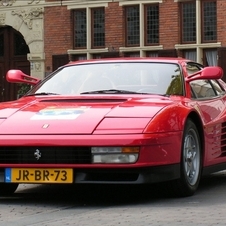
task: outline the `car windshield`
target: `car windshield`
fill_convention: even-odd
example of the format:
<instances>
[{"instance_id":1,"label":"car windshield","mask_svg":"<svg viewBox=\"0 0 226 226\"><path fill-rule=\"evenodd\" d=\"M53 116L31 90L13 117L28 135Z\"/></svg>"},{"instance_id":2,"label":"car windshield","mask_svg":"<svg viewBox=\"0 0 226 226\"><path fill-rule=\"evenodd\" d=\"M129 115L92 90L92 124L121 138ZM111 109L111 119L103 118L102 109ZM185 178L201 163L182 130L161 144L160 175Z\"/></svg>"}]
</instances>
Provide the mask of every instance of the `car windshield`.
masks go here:
<instances>
[{"instance_id":1,"label":"car windshield","mask_svg":"<svg viewBox=\"0 0 226 226\"><path fill-rule=\"evenodd\" d=\"M63 67L52 74L39 84L33 88L28 95L66 95L100 94L148 94L171 95L183 95L183 90L182 73L178 64L169 63L143 62L102 62L100 63L80 64Z\"/></svg>"}]
</instances>

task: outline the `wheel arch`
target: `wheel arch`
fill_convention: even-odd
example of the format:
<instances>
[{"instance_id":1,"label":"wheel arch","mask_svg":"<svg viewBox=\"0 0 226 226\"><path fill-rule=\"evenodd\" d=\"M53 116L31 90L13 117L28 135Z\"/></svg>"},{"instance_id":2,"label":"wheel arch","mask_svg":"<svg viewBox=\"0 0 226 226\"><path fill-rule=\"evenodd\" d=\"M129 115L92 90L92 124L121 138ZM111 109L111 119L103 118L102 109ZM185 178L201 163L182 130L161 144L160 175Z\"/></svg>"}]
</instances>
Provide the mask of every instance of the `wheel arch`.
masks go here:
<instances>
[{"instance_id":1,"label":"wheel arch","mask_svg":"<svg viewBox=\"0 0 226 226\"><path fill-rule=\"evenodd\" d=\"M188 116L186 122L189 119L193 121L194 122L199 133L201 149L202 159L202 163L203 165L204 152L205 148L204 139L204 131L202 121L199 115L195 112L190 112Z\"/></svg>"},{"instance_id":2,"label":"wheel arch","mask_svg":"<svg viewBox=\"0 0 226 226\"><path fill-rule=\"evenodd\" d=\"M200 148L199 163L195 163L198 168L196 168L200 171L196 171L199 173L194 177L194 182L188 180L188 172L185 163L187 161L183 161L184 151L184 143L182 139L181 155L180 172L180 178L177 179L172 181L169 181L166 187L169 189L171 193L179 197L185 197L190 196L194 194L198 188L203 169L204 147L204 133L202 121L200 117L197 112L193 111L192 111L188 113L187 117L184 118L183 125L183 140L190 127L194 129L194 125L195 125L199 136L200 142ZM191 157L187 156L185 157L189 158ZM192 146L188 148L191 149ZM188 166L188 170L190 170L189 168ZM191 180L193 180L192 177ZM192 158L191 159L193 162Z\"/></svg>"}]
</instances>

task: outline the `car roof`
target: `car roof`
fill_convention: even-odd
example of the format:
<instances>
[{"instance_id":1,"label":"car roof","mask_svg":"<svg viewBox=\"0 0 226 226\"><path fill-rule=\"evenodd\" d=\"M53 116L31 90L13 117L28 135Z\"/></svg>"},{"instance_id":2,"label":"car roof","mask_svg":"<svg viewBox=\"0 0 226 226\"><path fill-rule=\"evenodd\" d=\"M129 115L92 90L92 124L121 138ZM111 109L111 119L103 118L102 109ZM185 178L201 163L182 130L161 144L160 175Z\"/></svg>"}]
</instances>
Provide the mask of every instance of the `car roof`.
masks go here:
<instances>
[{"instance_id":1,"label":"car roof","mask_svg":"<svg viewBox=\"0 0 226 226\"><path fill-rule=\"evenodd\" d=\"M86 60L72 61L67 64L68 65L74 65L85 64L90 63L88 64L99 63L105 63L122 62L150 62L167 63L176 63L189 62L190 60L182 58L164 57L130 57L124 58L126 57L123 57L119 58L108 58L94 59Z\"/></svg>"}]
</instances>

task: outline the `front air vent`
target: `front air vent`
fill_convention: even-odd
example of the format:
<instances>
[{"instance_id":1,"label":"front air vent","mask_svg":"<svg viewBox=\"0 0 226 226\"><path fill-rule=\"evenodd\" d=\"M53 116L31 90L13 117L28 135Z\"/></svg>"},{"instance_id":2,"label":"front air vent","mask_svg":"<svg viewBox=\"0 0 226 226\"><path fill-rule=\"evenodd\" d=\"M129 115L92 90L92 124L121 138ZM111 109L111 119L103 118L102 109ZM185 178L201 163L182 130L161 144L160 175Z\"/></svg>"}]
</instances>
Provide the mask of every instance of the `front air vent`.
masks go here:
<instances>
[{"instance_id":1,"label":"front air vent","mask_svg":"<svg viewBox=\"0 0 226 226\"><path fill-rule=\"evenodd\" d=\"M226 155L226 122L224 122L223 124L222 122L221 135L221 151L224 156Z\"/></svg>"}]
</instances>

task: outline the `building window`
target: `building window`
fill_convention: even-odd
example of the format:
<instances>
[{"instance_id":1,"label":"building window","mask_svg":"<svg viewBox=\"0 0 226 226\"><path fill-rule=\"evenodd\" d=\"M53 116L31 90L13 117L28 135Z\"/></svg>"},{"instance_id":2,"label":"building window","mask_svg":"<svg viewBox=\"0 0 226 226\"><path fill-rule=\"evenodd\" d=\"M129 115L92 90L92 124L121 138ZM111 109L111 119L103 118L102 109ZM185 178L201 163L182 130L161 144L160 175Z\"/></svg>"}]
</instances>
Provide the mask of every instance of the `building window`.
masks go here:
<instances>
[{"instance_id":1,"label":"building window","mask_svg":"<svg viewBox=\"0 0 226 226\"><path fill-rule=\"evenodd\" d=\"M202 31L201 38L202 36L202 41L203 43L210 42L215 42L217 39L217 26L216 5L216 0L205 0L201 1L201 9L197 9L202 13L197 15L196 12L196 1L181 2L181 16L182 38L182 43L195 43L196 41L196 26L197 26L196 22L197 16L201 15L202 29L200 28Z\"/></svg>"},{"instance_id":2,"label":"building window","mask_svg":"<svg viewBox=\"0 0 226 226\"><path fill-rule=\"evenodd\" d=\"M217 65L218 60L217 57L218 48L222 44L217 42L217 0L178 0L180 3L180 9L181 37L181 44L175 45L178 50L182 53L183 57L196 61L206 66L208 65L210 66Z\"/></svg>"},{"instance_id":3,"label":"building window","mask_svg":"<svg viewBox=\"0 0 226 226\"><path fill-rule=\"evenodd\" d=\"M194 1L190 2L182 2L181 5L181 13L182 21L181 19L182 27L182 43L195 43L196 41L196 2Z\"/></svg>"},{"instance_id":4,"label":"building window","mask_svg":"<svg viewBox=\"0 0 226 226\"><path fill-rule=\"evenodd\" d=\"M158 57L158 52L156 51L147 51L146 53L146 57Z\"/></svg>"},{"instance_id":5,"label":"building window","mask_svg":"<svg viewBox=\"0 0 226 226\"><path fill-rule=\"evenodd\" d=\"M203 1L202 4L202 41L205 42L212 42L217 40L217 27L216 8L216 1L212 1L208 0L209 1Z\"/></svg>"},{"instance_id":6,"label":"building window","mask_svg":"<svg viewBox=\"0 0 226 226\"><path fill-rule=\"evenodd\" d=\"M101 53L96 53L98 54L92 54L92 58L95 59L101 59Z\"/></svg>"},{"instance_id":7,"label":"building window","mask_svg":"<svg viewBox=\"0 0 226 226\"><path fill-rule=\"evenodd\" d=\"M137 5L125 6L125 22L126 32L125 30L126 36L126 46L129 47L134 47L139 46L141 45L140 32L142 31L143 35L142 39L144 39L144 45L157 45L159 42L159 5L157 4L150 4L146 5L142 5L142 10L139 4ZM141 25L141 21L144 21L144 24ZM140 8L142 11L143 12L140 12Z\"/></svg>"},{"instance_id":8,"label":"building window","mask_svg":"<svg viewBox=\"0 0 226 226\"><path fill-rule=\"evenodd\" d=\"M140 57L140 52L125 52L124 55L124 57Z\"/></svg>"},{"instance_id":9,"label":"building window","mask_svg":"<svg viewBox=\"0 0 226 226\"><path fill-rule=\"evenodd\" d=\"M157 5L145 5L145 9L144 7L145 13L145 45L159 44L159 6Z\"/></svg>"},{"instance_id":10,"label":"building window","mask_svg":"<svg viewBox=\"0 0 226 226\"><path fill-rule=\"evenodd\" d=\"M96 48L104 48L105 46L105 12L104 8L93 8L89 10L85 9L82 9L74 10L74 48L77 49ZM87 34L89 34L89 37L87 37ZM90 40L89 43L88 42L87 44L88 40Z\"/></svg>"},{"instance_id":11,"label":"building window","mask_svg":"<svg viewBox=\"0 0 226 226\"><path fill-rule=\"evenodd\" d=\"M183 57L190 60L195 61L197 60L196 54L197 56L196 49L190 49L188 50L184 50L183 53Z\"/></svg>"},{"instance_id":12,"label":"building window","mask_svg":"<svg viewBox=\"0 0 226 226\"><path fill-rule=\"evenodd\" d=\"M104 8L93 8L91 12L92 12L92 48L96 48L105 47L105 13Z\"/></svg>"},{"instance_id":13,"label":"building window","mask_svg":"<svg viewBox=\"0 0 226 226\"><path fill-rule=\"evenodd\" d=\"M71 58L72 62L73 61L86 60L87 59L87 55L85 54L78 54L76 55L72 55Z\"/></svg>"},{"instance_id":14,"label":"building window","mask_svg":"<svg viewBox=\"0 0 226 226\"><path fill-rule=\"evenodd\" d=\"M74 13L74 48L86 48L87 44L87 28L86 23L87 25L86 11L85 9L81 9L79 10L75 10Z\"/></svg>"},{"instance_id":15,"label":"building window","mask_svg":"<svg viewBox=\"0 0 226 226\"><path fill-rule=\"evenodd\" d=\"M206 66L217 66L217 49L204 49L203 52L203 64Z\"/></svg>"},{"instance_id":16,"label":"building window","mask_svg":"<svg viewBox=\"0 0 226 226\"><path fill-rule=\"evenodd\" d=\"M139 7L138 5L136 6L129 6L125 7L126 26L126 45L129 46L139 46L140 44L140 20L139 11Z\"/></svg>"}]
</instances>

